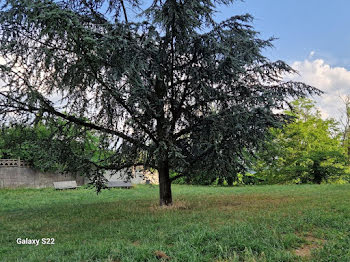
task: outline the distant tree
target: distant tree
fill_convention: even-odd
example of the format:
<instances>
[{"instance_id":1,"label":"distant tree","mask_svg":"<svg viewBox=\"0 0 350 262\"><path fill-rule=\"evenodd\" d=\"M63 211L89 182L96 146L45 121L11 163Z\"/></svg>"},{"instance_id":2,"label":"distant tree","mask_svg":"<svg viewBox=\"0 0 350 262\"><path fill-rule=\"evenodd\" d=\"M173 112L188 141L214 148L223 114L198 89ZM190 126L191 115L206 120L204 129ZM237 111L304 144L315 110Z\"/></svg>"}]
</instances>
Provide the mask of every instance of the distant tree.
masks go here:
<instances>
[{"instance_id":1,"label":"distant tree","mask_svg":"<svg viewBox=\"0 0 350 262\"><path fill-rule=\"evenodd\" d=\"M268 128L282 126L287 116L274 113L274 109L283 109L288 97L298 97L321 92L314 88L298 82L282 82L283 73L293 73L293 69L281 61L272 62L262 55L262 49L272 46L272 39L262 40L250 24L252 17L248 15L234 16L222 22L214 22L215 4L232 4L234 0L154 0L147 10L140 10L140 0L62 0L58 1L48 0L6 0L0 12L0 56L6 61L0 65L0 75L5 83L5 89L0 92L0 111L5 121L18 124L42 117L56 119L60 118L88 129L94 130L104 136L105 146L115 154L86 172L94 172L105 169L116 170L141 164L159 170L160 205L172 204L171 181L183 176L193 177L201 174L231 176L244 169L243 151L249 154L253 153L264 138ZM137 18L128 16L128 10L141 15ZM177 175L170 178L169 169L176 171Z\"/></svg>"},{"instance_id":2,"label":"distant tree","mask_svg":"<svg viewBox=\"0 0 350 262\"><path fill-rule=\"evenodd\" d=\"M281 129L270 128L270 140L265 144L265 149L260 152L256 167L257 175L265 178L268 182L272 183L292 181L302 183L318 183L347 174L346 155L344 149L341 145L341 138L336 121L332 119L323 120L313 101L306 99L303 99L293 102L294 108L293 112L285 112L296 119Z\"/></svg>"}]
</instances>

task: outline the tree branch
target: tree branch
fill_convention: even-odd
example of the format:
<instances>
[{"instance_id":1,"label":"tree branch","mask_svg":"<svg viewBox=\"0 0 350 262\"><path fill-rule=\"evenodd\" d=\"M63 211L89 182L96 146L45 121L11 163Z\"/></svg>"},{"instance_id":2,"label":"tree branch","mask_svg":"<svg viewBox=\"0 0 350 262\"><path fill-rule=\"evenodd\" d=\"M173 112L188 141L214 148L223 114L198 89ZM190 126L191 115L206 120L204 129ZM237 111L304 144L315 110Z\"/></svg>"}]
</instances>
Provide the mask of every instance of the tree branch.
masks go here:
<instances>
[{"instance_id":1,"label":"tree branch","mask_svg":"<svg viewBox=\"0 0 350 262\"><path fill-rule=\"evenodd\" d=\"M127 22L128 24L128 20L126 10L124 3L124 2L125 1L121 0L120 1L123 11L126 24Z\"/></svg>"},{"instance_id":2,"label":"tree branch","mask_svg":"<svg viewBox=\"0 0 350 262\"><path fill-rule=\"evenodd\" d=\"M42 98L40 94L36 93L39 95L38 99L46 106L42 108L35 107L27 104L12 97L7 95L0 91L0 95L1 95L14 102L22 106L14 107L22 111L33 113L40 111L46 112L62 118L69 121L82 126L95 130L110 134L115 135L131 143L139 146L145 149L149 148L145 144L133 138L128 136L121 132L103 127L92 123L87 122L81 119L74 116L65 114L58 111L46 101Z\"/></svg>"}]
</instances>

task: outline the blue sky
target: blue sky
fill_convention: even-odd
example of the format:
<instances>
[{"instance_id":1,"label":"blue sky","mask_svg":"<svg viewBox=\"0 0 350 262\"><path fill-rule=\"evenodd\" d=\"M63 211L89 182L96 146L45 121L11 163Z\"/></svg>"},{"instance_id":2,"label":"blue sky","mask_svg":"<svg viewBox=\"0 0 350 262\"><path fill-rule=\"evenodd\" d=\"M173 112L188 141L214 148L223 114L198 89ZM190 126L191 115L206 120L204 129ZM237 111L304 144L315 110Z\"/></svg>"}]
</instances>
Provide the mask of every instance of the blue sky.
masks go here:
<instances>
[{"instance_id":1,"label":"blue sky","mask_svg":"<svg viewBox=\"0 0 350 262\"><path fill-rule=\"evenodd\" d=\"M272 60L280 59L285 61L298 71L299 75L287 76L286 80L300 81L317 87L326 93L322 96L314 98L323 118L331 117L341 121L344 114L344 104L341 100L350 93L350 0L246 0L237 2L228 7L224 6L220 7L216 17L218 21L240 14L250 13L255 19L253 23L254 28L261 33L261 38L278 37L274 42L274 48L266 50L264 54Z\"/></svg>"},{"instance_id":2,"label":"blue sky","mask_svg":"<svg viewBox=\"0 0 350 262\"><path fill-rule=\"evenodd\" d=\"M261 36L265 38L272 36L280 38L274 42L275 48L267 51L265 54L273 59L281 59L291 63L297 61L306 59L312 51L314 52L313 59L319 58L324 60L332 66L341 66L350 70L350 0L344 0L245 0L244 2L238 1L229 7L220 7L220 11L217 15L217 19L221 20L237 14L249 13L255 17L253 24L257 31L261 32Z\"/></svg>"}]
</instances>

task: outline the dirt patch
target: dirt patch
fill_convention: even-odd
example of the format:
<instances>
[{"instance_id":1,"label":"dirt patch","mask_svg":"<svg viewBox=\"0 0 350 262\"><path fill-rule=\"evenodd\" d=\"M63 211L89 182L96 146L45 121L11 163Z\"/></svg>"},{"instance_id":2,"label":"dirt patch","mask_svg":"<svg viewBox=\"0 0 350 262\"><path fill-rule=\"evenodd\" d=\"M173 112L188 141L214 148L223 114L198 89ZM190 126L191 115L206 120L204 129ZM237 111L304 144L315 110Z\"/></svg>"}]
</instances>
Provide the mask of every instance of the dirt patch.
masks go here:
<instances>
[{"instance_id":1,"label":"dirt patch","mask_svg":"<svg viewBox=\"0 0 350 262\"><path fill-rule=\"evenodd\" d=\"M140 241L136 241L131 244L135 246L140 246Z\"/></svg>"},{"instance_id":2,"label":"dirt patch","mask_svg":"<svg viewBox=\"0 0 350 262\"><path fill-rule=\"evenodd\" d=\"M311 254L312 250L322 248L326 241L326 240L318 238L315 237L310 234L307 235L303 237L307 242L307 243L303 245L299 248L295 250L294 251L295 255L302 257L311 257Z\"/></svg>"},{"instance_id":3,"label":"dirt patch","mask_svg":"<svg viewBox=\"0 0 350 262\"><path fill-rule=\"evenodd\" d=\"M182 210L191 209L191 208L190 204L186 201L182 200L177 200L179 201L174 201L172 205L168 206L163 206L155 205L155 204L150 207L151 212L152 211L169 210Z\"/></svg>"},{"instance_id":4,"label":"dirt patch","mask_svg":"<svg viewBox=\"0 0 350 262\"><path fill-rule=\"evenodd\" d=\"M164 253L165 252L159 251L155 251L155 255L157 259L164 261L169 261L171 258Z\"/></svg>"}]
</instances>

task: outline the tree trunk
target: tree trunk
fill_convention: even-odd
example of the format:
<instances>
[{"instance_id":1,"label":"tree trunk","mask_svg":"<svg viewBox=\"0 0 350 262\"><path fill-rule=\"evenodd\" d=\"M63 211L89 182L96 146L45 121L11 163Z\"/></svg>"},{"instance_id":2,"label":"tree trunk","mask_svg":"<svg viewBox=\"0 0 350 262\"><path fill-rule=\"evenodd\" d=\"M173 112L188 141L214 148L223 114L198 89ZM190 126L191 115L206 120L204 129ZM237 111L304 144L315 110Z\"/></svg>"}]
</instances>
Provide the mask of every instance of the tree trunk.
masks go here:
<instances>
[{"instance_id":1,"label":"tree trunk","mask_svg":"<svg viewBox=\"0 0 350 262\"><path fill-rule=\"evenodd\" d=\"M316 161L314 161L313 168L313 183L320 184L321 184L321 183L323 179L324 178L322 173L320 169L320 162ZM323 158L321 161L324 160Z\"/></svg>"},{"instance_id":2,"label":"tree trunk","mask_svg":"<svg viewBox=\"0 0 350 262\"><path fill-rule=\"evenodd\" d=\"M233 186L234 179L232 178L234 177L227 177L227 180L228 186Z\"/></svg>"},{"instance_id":3,"label":"tree trunk","mask_svg":"<svg viewBox=\"0 0 350 262\"><path fill-rule=\"evenodd\" d=\"M172 203L171 182L169 174L169 166L167 161L160 163L158 170L159 178L159 184L160 202L160 206L166 205L167 206L172 205Z\"/></svg>"},{"instance_id":4,"label":"tree trunk","mask_svg":"<svg viewBox=\"0 0 350 262\"><path fill-rule=\"evenodd\" d=\"M221 186L224 184L224 179L220 177L218 180L218 183L217 184Z\"/></svg>"},{"instance_id":5,"label":"tree trunk","mask_svg":"<svg viewBox=\"0 0 350 262\"><path fill-rule=\"evenodd\" d=\"M314 174L313 183L320 184L321 184L321 183L323 179L322 174L319 172L315 172Z\"/></svg>"}]
</instances>

